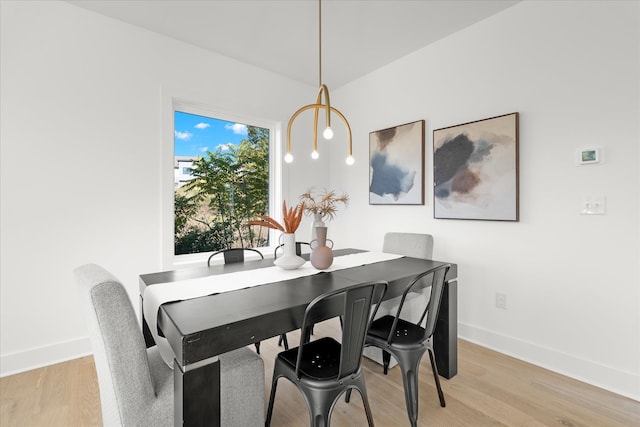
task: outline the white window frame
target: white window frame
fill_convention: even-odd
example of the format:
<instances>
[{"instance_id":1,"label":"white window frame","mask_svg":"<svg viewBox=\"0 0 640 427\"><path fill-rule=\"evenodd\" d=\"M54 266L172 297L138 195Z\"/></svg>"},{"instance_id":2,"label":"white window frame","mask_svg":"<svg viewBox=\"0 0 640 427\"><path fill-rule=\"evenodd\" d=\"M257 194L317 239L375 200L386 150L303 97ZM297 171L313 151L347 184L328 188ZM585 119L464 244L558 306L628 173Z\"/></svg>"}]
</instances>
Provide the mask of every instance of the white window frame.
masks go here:
<instances>
[{"instance_id":1,"label":"white window frame","mask_svg":"<svg viewBox=\"0 0 640 427\"><path fill-rule=\"evenodd\" d=\"M175 236L174 223L174 115L176 110L232 122L247 124L269 129L269 215L275 217L276 207L282 204L282 187L281 122L232 113L197 100L192 97L186 97L176 96L165 91L163 95L162 121L163 125L162 138L162 185L161 246L162 266L163 270L170 270L190 266L205 265L210 253L175 255L174 250L174 242ZM270 247L257 248L267 257L272 254L277 244L277 236L274 230L269 230L269 237Z\"/></svg>"}]
</instances>

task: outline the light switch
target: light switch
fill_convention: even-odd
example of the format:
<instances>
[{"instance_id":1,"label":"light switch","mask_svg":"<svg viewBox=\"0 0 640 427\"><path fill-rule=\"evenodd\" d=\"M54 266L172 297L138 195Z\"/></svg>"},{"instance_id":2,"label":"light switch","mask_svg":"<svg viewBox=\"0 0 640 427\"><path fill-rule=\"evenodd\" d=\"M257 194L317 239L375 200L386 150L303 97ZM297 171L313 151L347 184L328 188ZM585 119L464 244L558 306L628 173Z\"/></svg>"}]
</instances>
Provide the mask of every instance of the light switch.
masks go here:
<instances>
[{"instance_id":1,"label":"light switch","mask_svg":"<svg viewBox=\"0 0 640 427\"><path fill-rule=\"evenodd\" d=\"M580 207L580 214L585 215L605 215L605 206L606 208L605 196L586 196L581 200Z\"/></svg>"}]
</instances>

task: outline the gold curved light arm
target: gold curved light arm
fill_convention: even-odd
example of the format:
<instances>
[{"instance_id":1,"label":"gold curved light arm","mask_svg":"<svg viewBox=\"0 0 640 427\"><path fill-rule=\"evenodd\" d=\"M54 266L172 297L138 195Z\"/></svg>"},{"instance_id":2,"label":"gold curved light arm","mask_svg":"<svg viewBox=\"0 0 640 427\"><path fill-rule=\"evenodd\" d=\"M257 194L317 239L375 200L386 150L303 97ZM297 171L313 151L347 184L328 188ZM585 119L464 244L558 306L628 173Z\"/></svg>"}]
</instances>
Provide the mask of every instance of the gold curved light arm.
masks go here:
<instances>
[{"instance_id":1,"label":"gold curved light arm","mask_svg":"<svg viewBox=\"0 0 640 427\"><path fill-rule=\"evenodd\" d=\"M289 121L287 128L287 153L291 153L291 131L293 123L298 116L305 111L312 109L315 109L315 116L313 132L314 132L314 151L317 147L317 123L318 113L321 108L327 111L327 116L329 116L329 112L333 112L339 116L344 123L348 133L348 155L352 157L352 134L350 126L343 114L338 110L332 107L319 103L306 105L300 108L295 112L294 112Z\"/></svg>"},{"instance_id":2,"label":"gold curved light arm","mask_svg":"<svg viewBox=\"0 0 640 427\"><path fill-rule=\"evenodd\" d=\"M325 98L326 112L326 127L330 127L331 123L330 122L330 114L331 108L329 91L328 87L324 84L322 84L319 89L316 101L316 104L322 105L321 97L323 93ZM318 110L316 110L316 119L317 121Z\"/></svg>"},{"instance_id":3,"label":"gold curved light arm","mask_svg":"<svg viewBox=\"0 0 640 427\"><path fill-rule=\"evenodd\" d=\"M328 108L326 108L326 125L328 129L330 126L330 113L331 109L330 104L329 90L325 84L321 84L318 92L316 101L316 105L322 105L322 95L324 92L325 98L325 103ZM316 108L314 114L314 127L313 150L317 153L317 132L318 120L319 108Z\"/></svg>"}]
</instances>

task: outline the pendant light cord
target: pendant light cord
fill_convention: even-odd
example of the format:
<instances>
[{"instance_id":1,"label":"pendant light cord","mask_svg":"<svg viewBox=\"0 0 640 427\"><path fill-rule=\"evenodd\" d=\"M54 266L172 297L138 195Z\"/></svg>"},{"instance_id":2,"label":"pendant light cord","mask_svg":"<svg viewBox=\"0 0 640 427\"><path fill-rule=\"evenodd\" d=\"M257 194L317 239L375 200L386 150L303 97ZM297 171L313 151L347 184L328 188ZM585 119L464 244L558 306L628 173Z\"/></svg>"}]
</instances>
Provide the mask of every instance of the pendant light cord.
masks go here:
<instances>
[{"instance_id":1,"label":"pendant light cord","mask_svg":"<svg viewBox=\"0 0 640 427\"><path fill-rule=\"evenodd\" d=\"M319 39L319 74L319 80L318 87L322 87L322 19L321 0L318 1L319 11L318 15L319 17L319 25L318 29Z\"/></svg>"}]
</instances>

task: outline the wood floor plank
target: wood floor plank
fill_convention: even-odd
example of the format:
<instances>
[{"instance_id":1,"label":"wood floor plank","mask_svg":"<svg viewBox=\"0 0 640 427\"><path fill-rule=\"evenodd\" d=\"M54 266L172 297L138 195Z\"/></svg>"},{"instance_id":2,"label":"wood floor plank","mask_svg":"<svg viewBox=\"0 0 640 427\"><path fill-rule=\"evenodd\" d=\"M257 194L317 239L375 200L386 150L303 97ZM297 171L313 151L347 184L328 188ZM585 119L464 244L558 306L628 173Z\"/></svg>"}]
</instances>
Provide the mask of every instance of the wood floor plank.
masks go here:
<instances>
[{"instance_id":1,"label":"wood floor plank","mask_svg":"<svg viewBox=\"0 0 640 427\"><path fill-rule=\"evenodd\" d=\"M458 340L459 360L458 375L450 380L441 379L447 407L440 407L428 357L421 362L419 377L419 426L440 427L475 427L504 426L527 427L551 426L586 427L640 427L640 403L465 341ZM0 427L36 427L101 426L101 418L98 386L93 358L89 356L6 377L0 379ZM362 365L374 420L377 427L400 427L408 425L401 375L398 367L391 369L388 375L383 375L381 366L365 358ZM303 427L309 425L309 417L305 401L295 385L282 378L278 384L272 427ZM342 399L335 406L331 421L333 427L366 426L366 416L360 395L355 391L349 404ZM269 398L274 358L282 348L277 346L277 337L262 342L261 354L265 362L265 400ZM339 322L329 321L315 326L315 336L339 336ZM298 346L299 332L288 333L290 345Z\"/></svg>"}]
</instances>

